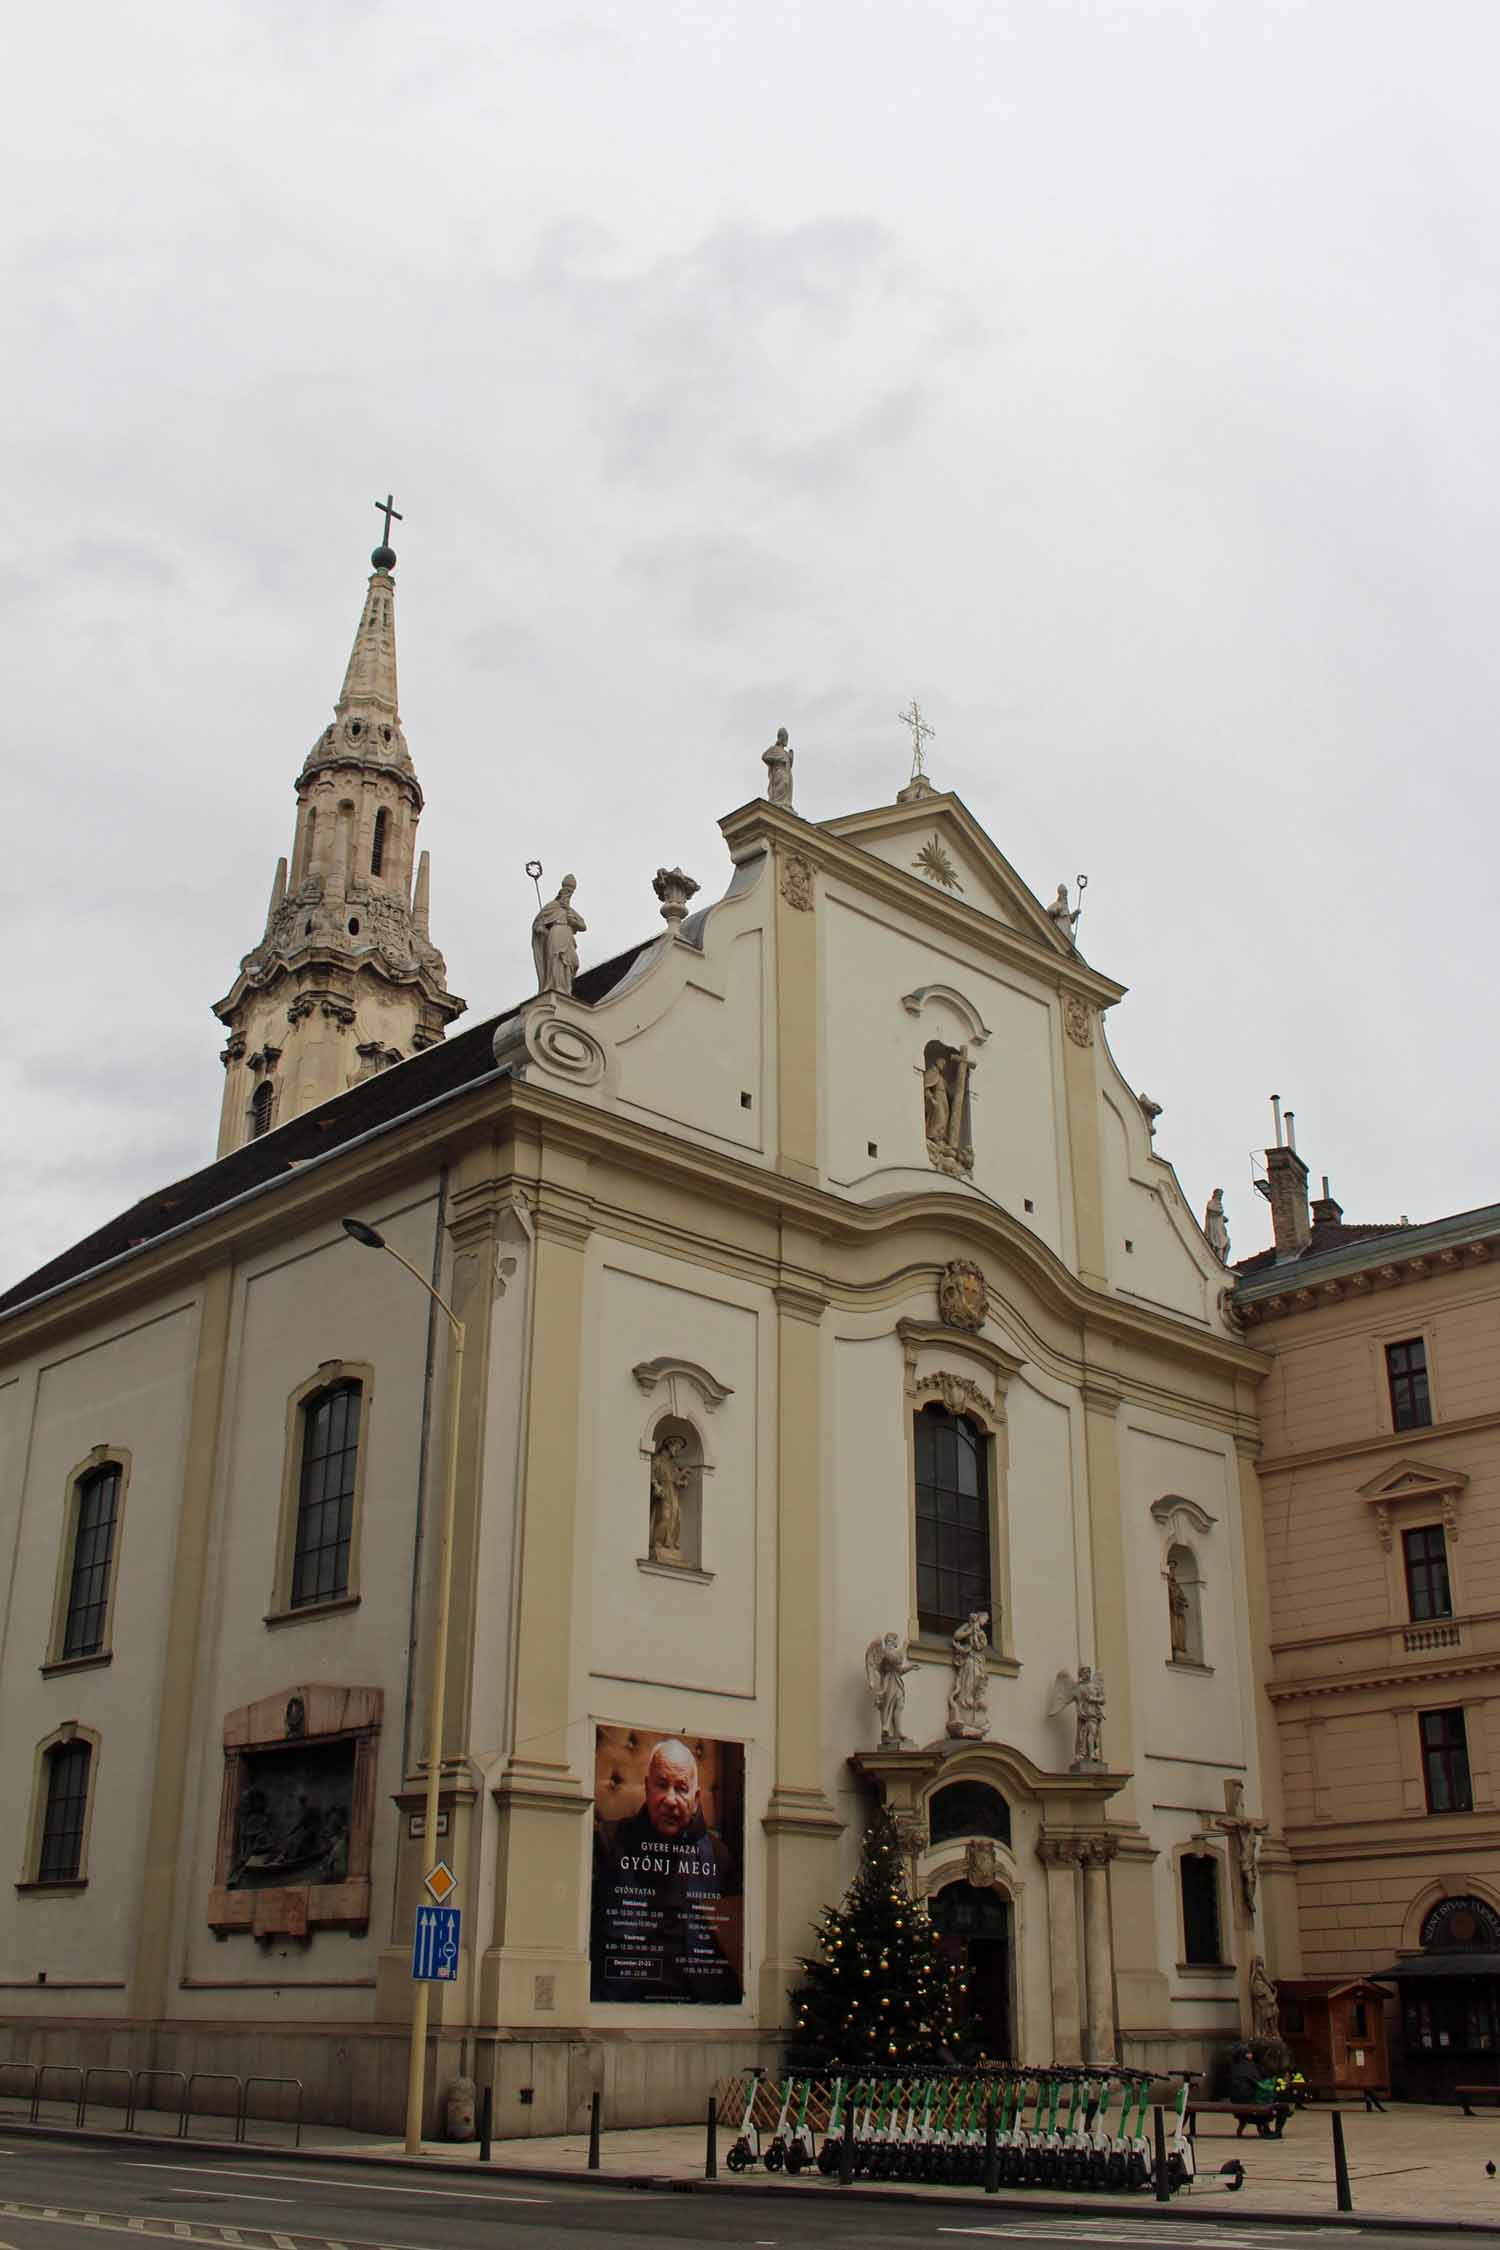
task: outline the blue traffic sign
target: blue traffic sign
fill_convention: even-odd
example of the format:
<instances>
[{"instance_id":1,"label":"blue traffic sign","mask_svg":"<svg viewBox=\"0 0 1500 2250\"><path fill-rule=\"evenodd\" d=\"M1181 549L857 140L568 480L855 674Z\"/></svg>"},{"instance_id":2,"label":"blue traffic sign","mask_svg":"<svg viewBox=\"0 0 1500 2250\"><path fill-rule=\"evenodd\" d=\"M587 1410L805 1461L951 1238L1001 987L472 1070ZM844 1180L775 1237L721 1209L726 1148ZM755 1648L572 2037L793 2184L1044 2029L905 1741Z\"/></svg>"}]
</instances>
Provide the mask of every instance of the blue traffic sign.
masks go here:
<instances>
[{"instance_id":1,"label":"blue traffic sign","mask_svg":"<svg viewBox=\"0 0 1500 2250\"><path fill-rule=\"evenodd\" d=\"M420 1905L416 1910L411 1972L412 1979L419 1981L457 1981L461 1909Z\"/></svg>"}]
</instances>

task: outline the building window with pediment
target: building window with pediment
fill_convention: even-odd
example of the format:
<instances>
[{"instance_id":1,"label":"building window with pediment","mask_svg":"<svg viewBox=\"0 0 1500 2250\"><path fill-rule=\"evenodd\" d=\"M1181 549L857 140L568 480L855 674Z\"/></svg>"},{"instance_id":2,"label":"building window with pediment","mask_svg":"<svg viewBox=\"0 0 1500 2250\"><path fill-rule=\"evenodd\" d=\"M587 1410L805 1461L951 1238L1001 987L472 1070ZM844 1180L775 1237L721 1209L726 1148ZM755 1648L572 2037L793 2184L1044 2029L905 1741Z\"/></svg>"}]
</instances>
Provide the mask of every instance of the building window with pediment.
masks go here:
<instances>
[{"instance_id":1,"label":"building window with pediment","mask_svg":"<svg viewBox=\"0 0 1500 2250\"><path fill-rule=\"evenodd\" d=\"M918 1617L922 1631L947 1636L975 1611L993 1611L987 1449L985 1434L973 1420L935 1403L924 1406L915 1417L916 1549Z\"/></svg>"}]
</instances>

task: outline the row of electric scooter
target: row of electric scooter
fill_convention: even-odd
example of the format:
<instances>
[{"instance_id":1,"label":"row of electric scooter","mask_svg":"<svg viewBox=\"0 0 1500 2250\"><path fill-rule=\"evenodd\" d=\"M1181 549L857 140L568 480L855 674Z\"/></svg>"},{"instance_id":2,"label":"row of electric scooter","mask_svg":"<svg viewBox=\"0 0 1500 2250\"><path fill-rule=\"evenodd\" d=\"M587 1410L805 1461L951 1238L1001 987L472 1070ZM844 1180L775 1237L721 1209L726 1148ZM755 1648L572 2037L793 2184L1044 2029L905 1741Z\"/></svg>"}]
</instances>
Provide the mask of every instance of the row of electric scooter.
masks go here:
<instances>
[{"instance_id":1,"label":"row of electric scooter","mask_svg":"<svg viewBox=\"0 0 1500 2250\"><path fill-rule=\"evenodd\" d=\"M1158 2166L1149 2074L1124 2069L1052 2068L872 2072L826 2079L800 2073L787 2076L769 2133L756 2121L774 2108L776 2089L760 2072L750 2074L736 2136L725 2161L737 2173L760 2163L769 2171L816 2169L825 2176L940 2182L1126 2191L1154 2186ZM1163 2152L1169 2193L1191 2185L1196 2167L1186 2120L1192 2074L1178 2073L1176 2100L1163 2106Z\"/></svg>"}]
</instances>

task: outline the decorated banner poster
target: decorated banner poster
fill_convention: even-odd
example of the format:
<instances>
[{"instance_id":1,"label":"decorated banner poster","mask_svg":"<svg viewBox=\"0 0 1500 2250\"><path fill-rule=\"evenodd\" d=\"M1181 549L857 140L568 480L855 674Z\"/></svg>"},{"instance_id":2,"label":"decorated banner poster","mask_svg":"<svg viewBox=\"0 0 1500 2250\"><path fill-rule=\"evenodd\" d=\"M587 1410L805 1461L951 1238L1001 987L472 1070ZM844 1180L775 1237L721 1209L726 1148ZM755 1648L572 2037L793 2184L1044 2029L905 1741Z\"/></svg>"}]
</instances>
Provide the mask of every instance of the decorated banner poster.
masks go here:
<instances>
[{"instance_id":1,"label":"decorated banner poster","mask_svg":"<svg viewBox=\"0 0 1500 2250\"><path fill-rule=\"evenodd\" d=\"M744 1745L601 1724L596 1730L590 1996L596 2002L732 2005L743 1998Z\"/></svg>"}]
</instances>

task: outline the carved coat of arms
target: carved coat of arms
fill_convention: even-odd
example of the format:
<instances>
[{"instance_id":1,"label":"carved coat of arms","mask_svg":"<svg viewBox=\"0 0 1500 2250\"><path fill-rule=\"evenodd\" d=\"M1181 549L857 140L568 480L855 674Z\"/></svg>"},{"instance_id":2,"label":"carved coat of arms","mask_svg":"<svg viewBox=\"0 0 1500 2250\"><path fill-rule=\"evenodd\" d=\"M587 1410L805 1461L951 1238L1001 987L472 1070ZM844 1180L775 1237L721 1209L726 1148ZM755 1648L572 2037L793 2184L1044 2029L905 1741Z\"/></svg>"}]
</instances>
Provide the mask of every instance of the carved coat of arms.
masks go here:
<instances>
[{"instance_id":1,"label":"carved coat of arms","mask_svg":"<svg viewBox=\"0 0 1500 2250\"><path fill-rule=\"evenodd\" d=\"M940 1318L944 1324L961 1330L976 1331L982 1328L988 1309L988 1292L986 1280L980 1268L970 1261L953 1261L944 1268L939 1278L937 1295Z\"/></svg>"},{"instance_id":2,"label":"carved coat of arms","mask_svg":"<svg viewBox=\"0 0 1500 2250\"><path fill-rule=\"evenodd\" d=\"M999 1877L999 1863L993 1842L982 1839L971 1839L966 1843L965 1876L968 1883L974 1888L990 1888L997 1884Z\"/></svg>"}]
</instances>

